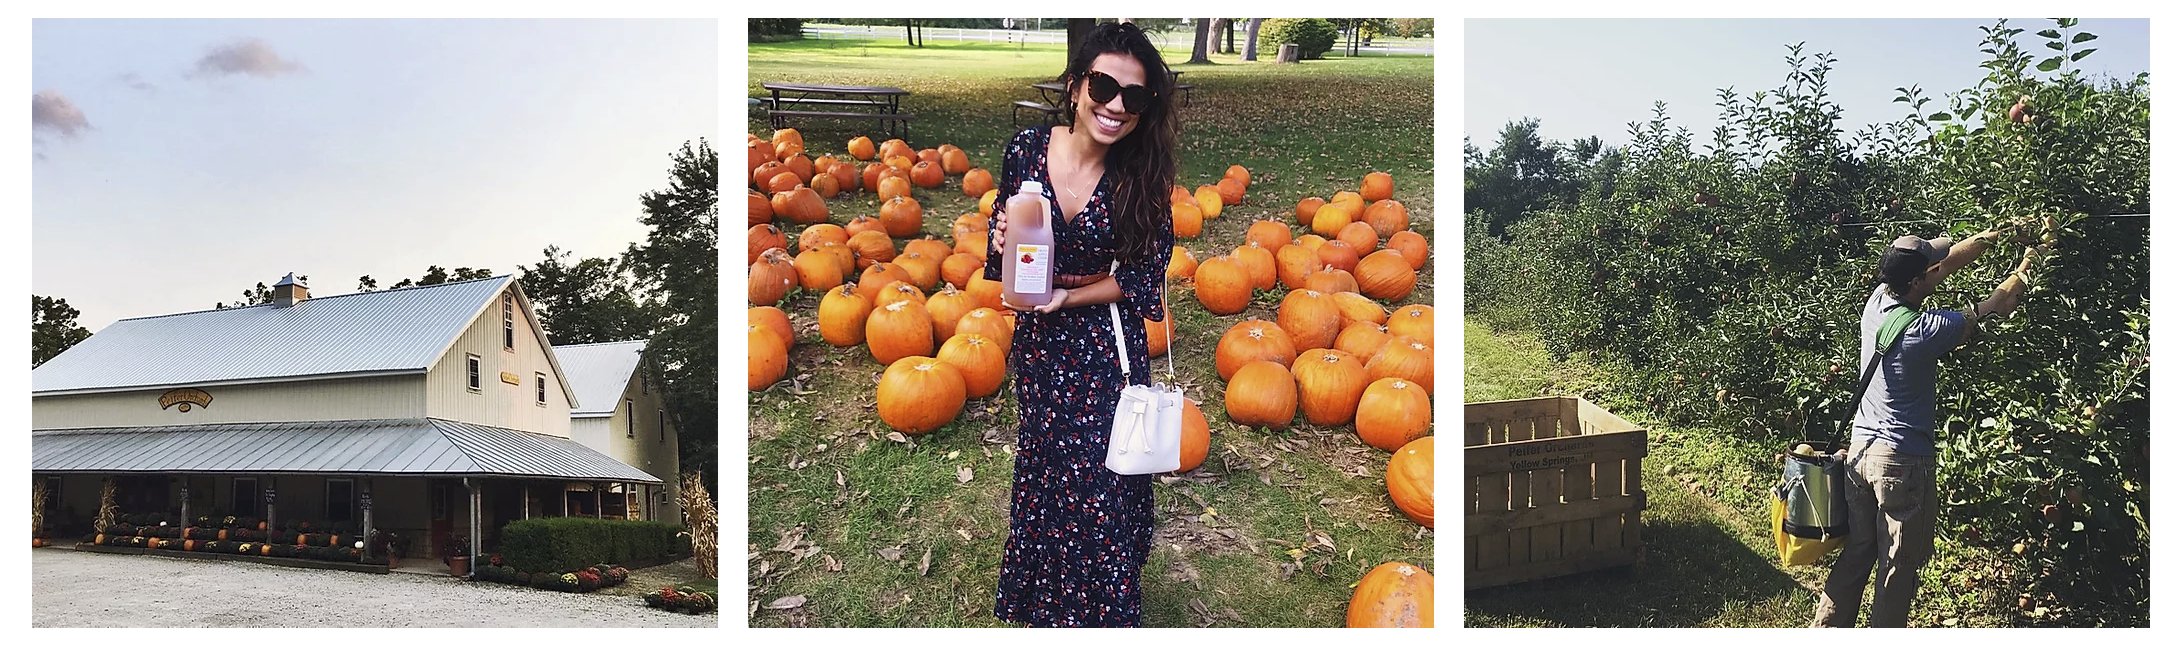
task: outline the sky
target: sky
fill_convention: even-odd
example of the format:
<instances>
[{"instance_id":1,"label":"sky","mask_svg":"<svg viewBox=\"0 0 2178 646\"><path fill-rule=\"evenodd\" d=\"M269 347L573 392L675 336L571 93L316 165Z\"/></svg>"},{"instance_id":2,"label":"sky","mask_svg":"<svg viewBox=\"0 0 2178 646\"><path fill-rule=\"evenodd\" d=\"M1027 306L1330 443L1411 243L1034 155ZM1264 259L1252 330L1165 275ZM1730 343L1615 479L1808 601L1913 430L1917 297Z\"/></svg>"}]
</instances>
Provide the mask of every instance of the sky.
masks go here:
<instances>
[{"instance_id":1,"label":"sky","mask_svg":"<svg viewBox=\"0 0 2178 646\"><path fill-rule=\"evenodd\" d=\"M358 276L372 275L382 286L421 275L429 265L483 267L501 275L542 260L546 245L558 245L578 258L614 255L643 238L639 194L666 188L671 153L702 137L718 148L718 23L702 20L40 20L32 22L32 291L66 299L93 333L118 319L207 309L291 272L308 276L315 296L354 292Z\"/></svg>"},{"instance_id":2,"label":"sky","mask_svg":"<svg viewBox=\"0 0 2178 646\"><path fill-rule=\"evenodd\" d=\"M1718 122L1717 89L1730 86L1742 97L1780 87L1786 82L1788 45L1805 42L1802 52L1812 63L1815 53L1830 52L1836 59L1828 78L1832 98L1843 109L1842 129L1850 135L1868 124L1894 121L1908 114L1906 104L1892 102L1898 88L1919 85L1932 100L1923 109L1933 112L1948 107L1946 93L1970 88L1984 77L1981 26L1994 25L1995 19L1826 19L1598 20L1561 19L1553 20L1465 20L1464 131L1478 149L1490 150L1504 125L1522 117L1538 118L1543 139L1565 141L1595 135L1608 145L1626 143L1629 122L1647 122L1656 101L1666 102L1673 125L1686 127L1698 142L1707 142ZM2149 69L2147 20L2082 19L2074 30L2095 33L2098 39L2075 46L2099 50L2075 64L2092 76L2100 74L2125 79ZM2055 26L2046 18L2013 18L2008 26L2027 30L2015 38L2037 60L2051 53L2036 32Z\"/></svg>"}]
</instances>

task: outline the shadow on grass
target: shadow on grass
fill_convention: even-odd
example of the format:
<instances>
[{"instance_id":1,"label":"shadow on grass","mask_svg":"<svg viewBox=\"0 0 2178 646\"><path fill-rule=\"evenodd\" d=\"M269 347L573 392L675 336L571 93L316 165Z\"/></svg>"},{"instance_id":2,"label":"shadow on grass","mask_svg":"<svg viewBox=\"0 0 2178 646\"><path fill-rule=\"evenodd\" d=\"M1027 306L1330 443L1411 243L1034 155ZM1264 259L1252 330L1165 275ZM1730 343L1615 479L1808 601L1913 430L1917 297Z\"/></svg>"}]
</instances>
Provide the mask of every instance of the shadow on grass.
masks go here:
<instances>
[{"instance_id":1,"label":"shadow on grass","mask_svg":"<svg viewBox=\"0 0 2178 646\"><path fill-rule=\"evenodd\" d=\"M1803 626L1812 611L1811 595L1773 565L1769 555L1757 553L1716 525L1699 522L1666 522L1645 526L1646 564L1471 591L1465 597L1467 626L1644 627L1727 626Z\"/></svg>"}]
</instances>

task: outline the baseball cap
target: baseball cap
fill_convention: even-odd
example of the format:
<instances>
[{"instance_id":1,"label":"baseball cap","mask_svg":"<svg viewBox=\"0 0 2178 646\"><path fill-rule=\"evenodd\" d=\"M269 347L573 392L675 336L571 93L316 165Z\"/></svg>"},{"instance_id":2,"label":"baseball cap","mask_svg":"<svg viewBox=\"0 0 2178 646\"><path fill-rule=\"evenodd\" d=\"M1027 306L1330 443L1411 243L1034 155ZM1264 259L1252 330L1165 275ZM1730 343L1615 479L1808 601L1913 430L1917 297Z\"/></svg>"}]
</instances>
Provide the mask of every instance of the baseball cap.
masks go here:
<instances>
[{"instance_id":1,"label":"baseball cap","mask_svg":"<svg viewBox=\"0 0 2178 646\"><path fill-rule=\"evenodd\" d=\"M1924 239L1917 236L1906 235L1895 240L1882 256L1879 273L1882 282L1895 286L1902 285L1925 273L1928 268L1940 262L1947 257L1953 241L1947 238Z\"/></svg>"}]
</instances>

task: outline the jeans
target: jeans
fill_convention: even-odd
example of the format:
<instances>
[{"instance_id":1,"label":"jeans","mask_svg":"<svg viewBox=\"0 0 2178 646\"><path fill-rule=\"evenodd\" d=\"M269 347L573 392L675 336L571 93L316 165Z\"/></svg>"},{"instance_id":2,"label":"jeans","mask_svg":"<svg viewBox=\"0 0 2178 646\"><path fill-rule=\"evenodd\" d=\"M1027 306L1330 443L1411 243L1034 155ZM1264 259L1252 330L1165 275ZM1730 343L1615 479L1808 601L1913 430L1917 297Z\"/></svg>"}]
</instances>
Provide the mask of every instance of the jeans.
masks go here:
<instances>
[{"instance_id":1,"label":"jeans","mask_svg":"<svg viewBox=\"0 0 2178 646\"><path fill-rule=\"evenodd\" d=\"M1935 493L1936 457L1897 454L1889 445L1865 442L1848 456L1846 503L1850 532L1823 586L1813 627L1851 627L1855 624L1864 592L1873 569L1876 578L1874 597L1868 620L1871 627L1905 627L1910 608L1920 583L1919 570L1927 563L1933 552L1935 516L1939 510Z\"/></svg>"}]
</instances>

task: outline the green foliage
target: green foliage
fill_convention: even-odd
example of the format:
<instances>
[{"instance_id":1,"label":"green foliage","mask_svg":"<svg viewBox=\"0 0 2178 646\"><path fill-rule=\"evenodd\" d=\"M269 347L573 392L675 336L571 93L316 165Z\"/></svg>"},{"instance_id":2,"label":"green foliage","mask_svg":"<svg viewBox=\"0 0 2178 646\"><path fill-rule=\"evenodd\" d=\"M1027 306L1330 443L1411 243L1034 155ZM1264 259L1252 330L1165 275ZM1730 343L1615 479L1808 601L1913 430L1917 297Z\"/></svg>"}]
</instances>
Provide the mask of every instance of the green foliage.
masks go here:
<instances>
[{"instance_id":1,"label":"green foliage","mask_svg":"<svg viewBox=\"0 0 2178 646\"><path fill-rule=\"evenodd\" d=\"M749 38L753 41L771 41L800 39L803 20L798 18L751 18L747 20Z\"/></svg>"},{"instance_id":2,"label":"green foliage","mask_svg":"<svg viewBox=\"0 0 2178 646\"><path fill-rule=\"evenodd\" d=\"M712 474L717 472L718 204L718 157L705 139L685 144L672 155L667 189L642 193L643 224L651 229L643 243L630 245L620 263L636 277L639 293L666 308L650 346L660 366L667 409L679 434L681 468ZM715 475L706 484L715 487Z\"/></svg>"},{"instance_id":3,"label":"green foliage","mask_svg":"<svg viewBox=\"0 0 2178 646\"><path fill-rule=\"evenodd\" d=\"M586 258L570 263L571 254L553 245L543 250L544 259L533 266L518 266L519 282L535 307L539 320L554 346L631 340L649 337L662 313L656 303L637 299L632 277L623 263L614 258Z\"/></svg>"},{"instance_id":4,"label":"green foliage","mask_svg":"<svg viewBox=\"0 0 2178 646\"><path fill-rule=\"evenodd\" d=\"M32 352L32 368L38 366L91 336L91 332L76 322L80 312L70 305L63 298L33 295Z\"/></svg>"},{"instance_id":5,"label":"green foliage","mask_svg":"<svg viewBox=\"0 0 2178 646\"><path fill-rule=\"evenodd\" d=\"M685 540L678 537L683 527L675 523L568 517L521 519L508 524L501 533L501 556L508 567L524 571L572 572L599 563L617 564L658 558L686 551Z\"/></svg>"},{"instance_id":6,"label":"green foliage","mask_svg":"<svg viewBox=\"0 0 2178 646\"><path fill-rule=\"evenodd\" d=\"M1434 18L1399 18L1392 20L1392 26L1391 33L1404 38L1425 38L1434 36Z\"/></svg>"},{"instance_id":7,"label":"green foliage","mask_svg":"<svg viewBox=\"0 0 2178 646\"><path fill-rule=\"evenodd\" d=\"M2032 600L2020 623L2135 625L2146 623L2148 243L2146 219L2089 217L2146 212L2148 205L2147 78L2090 80L2072 69L2071 22L2040 34L2064 59L2038 70L2003 21L1985 29L1986 78L1949 96L1949 110L1928 114L1919 88L1898 89L1912 115L1847 136L1834 127L1840 110L1827 94L1831 57L1791 51L1786 84L1750 97L1719 91L1723 122L1703 149L1658 106L1654 118L1635 125L1610 191L1584 186L1577 203L1535 214L1510 228L1507 252L1532 274L1530 309L1543 342L1558 356L1582 351L1611 368L1617 389L1666 421L1732 428L1777 443L1830 436L1847 413L1858 366L1858 313L1873 289L1877 252L1898 234L1965 236L2019 218L2050 219L2057 247L2037 263L2024 303L2009 317L1983 324L1970 343L1942 360L1939 396L1943 536L2001 557L2001 582ZM2037 222L1952 276L1927 306L1965 310L2003 279L2042 226ZM2006 112L2025 95L2032 119L2014 122Z\"/></svg>"},{"instance_id":8,"label":"green foliage","mask_svg":"<svg viewBox=\"0 0 2178 646\"><path fill-rule=\"evenodd\" d=\"M1319 59L1336 44L1340 30L1329 20L1315 18L1301 19L1280 19L1266 20L1261 27L1260 38L1273 45L1289 43L1298 45L1301 59Z\"/></svg>"}]
</instances>

